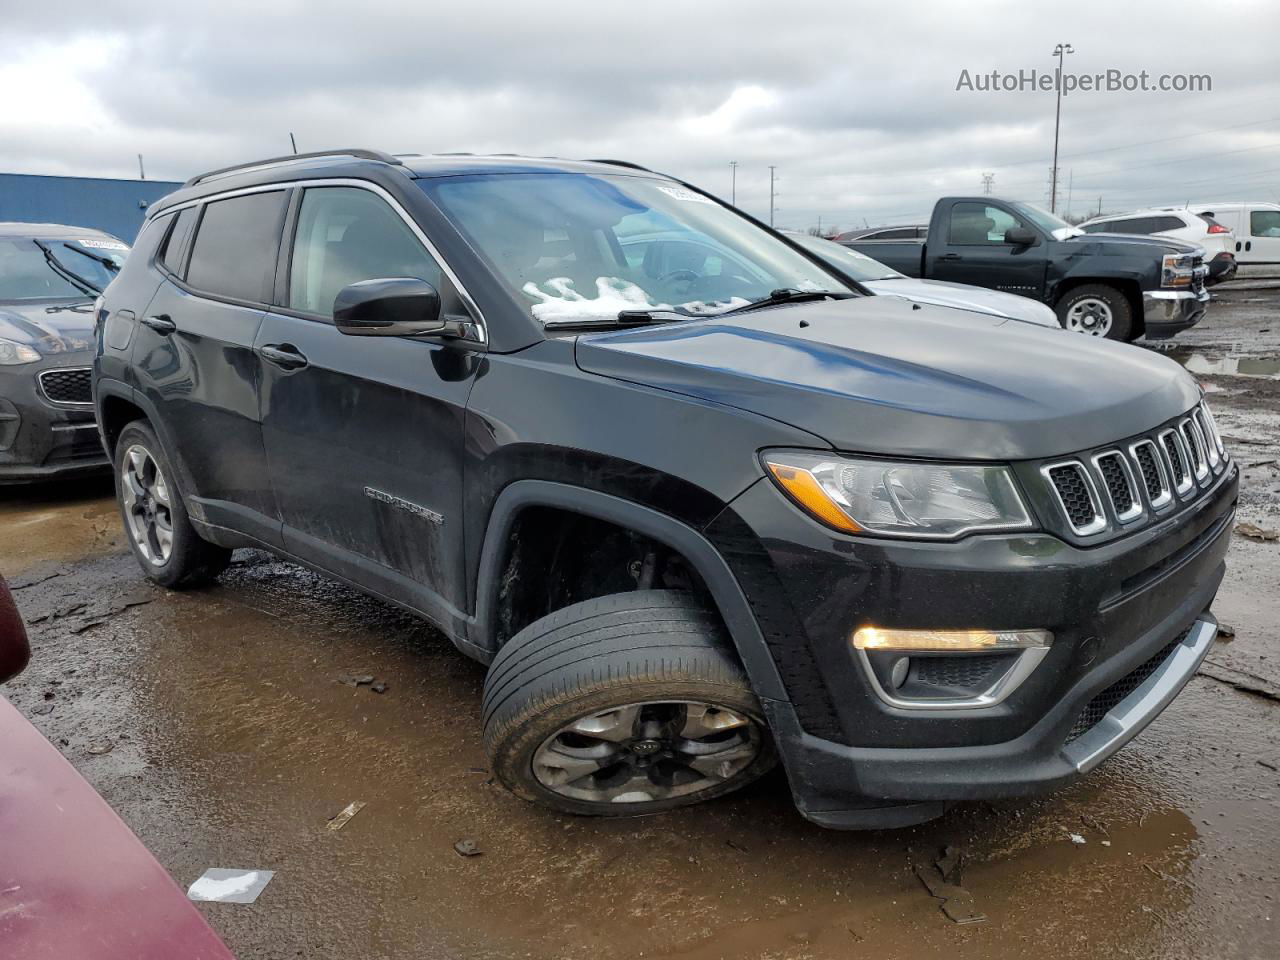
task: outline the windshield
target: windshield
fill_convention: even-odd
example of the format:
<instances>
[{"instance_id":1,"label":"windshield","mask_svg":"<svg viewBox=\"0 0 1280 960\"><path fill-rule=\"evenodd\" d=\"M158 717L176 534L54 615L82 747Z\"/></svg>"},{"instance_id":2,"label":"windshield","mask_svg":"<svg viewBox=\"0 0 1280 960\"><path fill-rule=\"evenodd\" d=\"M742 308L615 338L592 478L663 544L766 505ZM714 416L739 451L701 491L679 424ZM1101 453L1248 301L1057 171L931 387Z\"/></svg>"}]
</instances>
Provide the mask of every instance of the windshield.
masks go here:
<instances>
[{"instance_id":1,"label":"windshield","mask_svg":"<svg viewBox=\"0 0 1280 960\"><path fill-rule=\"evenodd\" d=\"M865 282L902 278L902 274L859 252L836 242L806 234L789 234L795 243L813 253L835 268L856 281Z\"/></svg>"},{"instance_id":2,"label":"windshield","mask_svg":"<svg viewBox=\"0 0 1280 960\"><path fill-rule=\"evenodd\" d=\"M1052 213L1034 204L1023 202L1015 202L1010 204L1015 209L1021 213L1043 230L1051 234L1057 239L1063 239L1067 237L1083 233L1083 231Z\"/></svg>"},{"instance_id":3,"label":"windshield","mask_svg":"<svg viewBox=\"0 0 1280 960\"><path fill-rule=\"evenodd\" d=\"M129 248L124 243L106 238L84 238L64 239L42 238L0 238L0 300L9 301L48 299L93 298L110 283L123 263Z\"/></svg>"},{"instance_id":4,"label":"windshield","mask_svg":"<svg viewBox=\"0 0 1280 960\"><path fill-rule=\"evenodd\" d=\"M670 310L690 316L719 313L765 299L780 289L851 294L847 284L728 208L672 182L647 178L558 173L453 177L421 181L422 186L539 321L549 325L616 320L622 311Z\"/></svg>"}]
</instances>

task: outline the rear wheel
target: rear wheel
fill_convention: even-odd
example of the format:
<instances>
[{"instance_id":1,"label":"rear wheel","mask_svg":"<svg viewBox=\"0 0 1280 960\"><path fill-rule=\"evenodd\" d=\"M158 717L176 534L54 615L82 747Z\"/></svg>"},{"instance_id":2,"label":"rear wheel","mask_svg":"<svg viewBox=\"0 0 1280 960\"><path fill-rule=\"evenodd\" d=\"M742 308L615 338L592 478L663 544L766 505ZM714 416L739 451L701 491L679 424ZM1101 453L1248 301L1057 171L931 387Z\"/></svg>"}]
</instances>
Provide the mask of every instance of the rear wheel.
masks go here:
<instances>
[{"instance_id":1,"label":"rear wheel","mask_svg":"<svg viewBox=\"0 0 1280 960\"><path fill-rule=\"evenodd\" d=\"M213 579L228 566L231 552L201 539L190 523L175 474L153 430L145 421L133 421L123 429L117 442L115 457L115 475L117 495L126 534L134 554L147 577L163 586L177 588L205 583Z\"/></svg>"},{"instance_id":2,"label":"rear wheel","mask_svg":"<svg viewBox=\"0 0 1280 960\"><path fill-rule=\"evenodd\" d=\"M777 758L757 701L730 647L717 613L691 595L675 591L637 591L573 604L530 625L501 649L485 681L485 742L497 777L518 796L554 809L585 815L636 816L660 812L729 793L753 781L772 767Z\"/></svg>"},{"instance_id":3,"label":"rear wheel","mask_svg":"<svg viewBox=\"0 0 1280 960\"><path fill-rule=\"evenodd\" d=\"M1088 284L1070 289L1058 302L1055 309L1060 323L1065 330L1093 336L1122 341L1132 340L1133 325L1131 304L1120 290L1104 284Z\"/></svg>"}]
</instances>

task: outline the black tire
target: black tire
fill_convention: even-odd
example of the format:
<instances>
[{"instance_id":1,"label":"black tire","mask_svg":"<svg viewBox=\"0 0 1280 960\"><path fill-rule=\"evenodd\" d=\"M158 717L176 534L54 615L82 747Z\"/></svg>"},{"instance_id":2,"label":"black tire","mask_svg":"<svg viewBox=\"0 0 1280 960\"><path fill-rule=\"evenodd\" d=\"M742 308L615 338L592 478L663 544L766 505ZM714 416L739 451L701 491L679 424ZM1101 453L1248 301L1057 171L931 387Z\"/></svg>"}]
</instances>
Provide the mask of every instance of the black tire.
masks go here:
<instances>
[{"instance_id":1,"label":"black tire","mask_svg":"<svg viewBox=\"0 0 1280 960\"><path fill-rule=\"evenodd\" d=\"M176 472L152 428L146 421L138 420L127 424L117 440L114 458L115 489L127 540L145 575L158 585L179 589L205 584L216 578L230 563L231 551L202 540L190 523ZM126 458L139 449L152 459L163 481L165 495L169 501L167 508L156 505L155 512L167 513L167 521L172 532L172 541L167 557L161 560L153 541L145 549L153 551L149 556L135 535L130 509L126 504Z\"/></svg>"},{"instance_id":2,"label":"black tire","mask_svg":"<svg viewBox=\"0 0 1280 960\"><path fill-rule=\"evenodd\" d=\"M758 779L776 763L776 752L764 722L761 708L735 655L717 611L688 593L656 590L616 594L571 605L533 623L515 636L500 650L487 675L484 688L484 740L494 773L515 795L559 811L594 816L642 816L722 796ZM629 710L641 703L636 728L654 731L665 711L706 711L700 716L750 720L732 732L745 756L733 774L701 788L694 782L682 788L695 792L638 801L604 802L567 796L548 785L535 772L534 757L572 722L585 722L615 708ZM671 736L658 757L635 759L636 744L627 748L628 762L646 764L642 775L667 780L666 768L680 769L665 747L695 742L682 738L689 716L677 714ZM718 732L706 739L712 750L720 749ZM587 777L594 790L597 773Z\"/></svg>"},{"instance_id":3,"label":"black tire","mask_svg":"<svg viewBox=\"0 0 1280 960\"><path fill-rule=\"evenodd\" d=\"M1063 328L1088 335L1090 329L1072 323L1072 309L1078 305L1090 301L1101 302L1110 311L1111 323L1105 334L1092 334L1114 340L1126 342L1135 338L1132 310L1132 306L1121 290L1105 284L1087 284L1070 289L1056 304L1055 309L1060 324Z\"/></svg>"}]
</instances>

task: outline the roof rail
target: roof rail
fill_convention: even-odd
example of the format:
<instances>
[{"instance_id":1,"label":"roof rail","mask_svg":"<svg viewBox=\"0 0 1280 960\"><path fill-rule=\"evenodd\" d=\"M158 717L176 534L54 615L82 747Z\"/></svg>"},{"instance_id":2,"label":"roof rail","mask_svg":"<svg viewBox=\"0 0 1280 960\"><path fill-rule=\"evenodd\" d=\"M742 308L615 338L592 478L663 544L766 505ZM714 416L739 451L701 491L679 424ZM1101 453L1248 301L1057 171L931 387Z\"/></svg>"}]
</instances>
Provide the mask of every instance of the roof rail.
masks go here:
<instances>
[{"instance_id":1,"label":"roof rail","mask_svg":"<svg viewBox=\"0 0 1280 960\"><path fill-rule=\"evenodd\" d=\"M216 176L242 170L296 160L301 160L314 158L347 156L360 159L373 160L394 165L403 165L400 159L384 152L359 148L341 148L274 157L228 166L203 173L193 177L184 183L183 187L189 187Z\"/></svg>"},{"instance_id":2,"label":"roof rail","mask_svg":"<svg viewBox=\"0 0 1280 960\"><path fill-rule=\"evenodd\" d=\"M615 159L595 158L590 158L584 162L591 162L612 165L640 170L647 172L653 172L651 169L637 163L629 161Z\"/></svg>"}]
</instances>

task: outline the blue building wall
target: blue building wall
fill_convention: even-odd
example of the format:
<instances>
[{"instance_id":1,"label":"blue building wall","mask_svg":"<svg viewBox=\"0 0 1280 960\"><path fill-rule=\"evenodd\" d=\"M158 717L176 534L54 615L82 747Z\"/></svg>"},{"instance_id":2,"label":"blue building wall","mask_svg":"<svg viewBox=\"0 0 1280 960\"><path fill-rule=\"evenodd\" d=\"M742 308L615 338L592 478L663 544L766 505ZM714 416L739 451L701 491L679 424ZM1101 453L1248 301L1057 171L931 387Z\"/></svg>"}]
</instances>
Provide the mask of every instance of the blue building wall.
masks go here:
<instances>
[{"instance_id":1,"label":"blue building wall","mask_svg":"<svg viewBox=\"0 0 1280 960\"><path fill-rule=\"evenodd\" d=\"M99 229L130 243L135 239L150 204L181 186L176 182L34 175L0 173L0 221L38 222L57 223Z\"/></svg>"}]
</instances>

